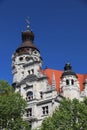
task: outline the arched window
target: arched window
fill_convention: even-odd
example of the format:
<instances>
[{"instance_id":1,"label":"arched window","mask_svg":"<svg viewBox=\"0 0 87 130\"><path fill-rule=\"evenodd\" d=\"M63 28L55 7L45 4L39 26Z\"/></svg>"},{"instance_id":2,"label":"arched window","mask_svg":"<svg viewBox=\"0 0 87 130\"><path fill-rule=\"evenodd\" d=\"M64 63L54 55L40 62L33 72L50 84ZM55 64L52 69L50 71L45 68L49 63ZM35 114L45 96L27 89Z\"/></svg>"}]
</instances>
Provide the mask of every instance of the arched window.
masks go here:
<instances>
[{"instance_id":1,"label":"arched window","mask_svg":"<svg viewBox=\"0 0 87 130\"><path fill-rule=\"evenodd\" d=\"M71 85L74 85L74 80L72 78L71 83Z\"/></svg>"},{"instance_id":2,"label":"arched window","mask_svg":"<svg viewBox=\"0 0 87 130\"><path fill-rule=\"evenodd\" d=\"M28 70L29 75L32 74L34 74L34 69L30 69L32 70Z\"/></svg>"},{"instance_id":3,"label":"arched window","mask_svg":"<svg viewBox=\"0 0 87 130\"><path fill-rule=\"evenodd\" d=\"M28 91L26 95L26 99L28 100L32 100L33 98L33 92L32 91Z\"/></svg>"},{"instance_id":4,"label":"arched window","mask_svg":"<svg viewBox=\"0 0 87 130\"><path fill-rule=\"evenodd\" d=\"M69 80L67 78L66 83L66 85L69 85Z\"/></svg>"}]
</instances>

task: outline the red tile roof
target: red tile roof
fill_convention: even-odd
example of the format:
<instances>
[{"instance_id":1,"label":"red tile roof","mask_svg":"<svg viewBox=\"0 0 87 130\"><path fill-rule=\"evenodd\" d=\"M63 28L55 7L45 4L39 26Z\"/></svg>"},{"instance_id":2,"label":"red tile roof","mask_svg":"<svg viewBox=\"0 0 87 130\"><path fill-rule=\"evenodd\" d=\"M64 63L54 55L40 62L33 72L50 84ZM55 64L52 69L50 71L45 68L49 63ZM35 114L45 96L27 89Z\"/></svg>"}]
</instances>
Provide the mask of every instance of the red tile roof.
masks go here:
<instances>
[{"instance_id":1,"label":"red tile roof","mask_svg":"<svg viewBox=\"0 0 87 130\"><path fill-rule=\"evenodd\" d=\"M52 75L54 72L56 83L56 87L57 91L60 91L60 86L61 76L63 72L64 71L59 70L47 69L45 69L44 72L47 76L48 77L48 81L51 86L52 82ZM85 79L87 79L87 74L77 74L80 86L80 91L82 91L84 86L83 87L83 83L85 82Z\"/></svg>"}]
</instances>

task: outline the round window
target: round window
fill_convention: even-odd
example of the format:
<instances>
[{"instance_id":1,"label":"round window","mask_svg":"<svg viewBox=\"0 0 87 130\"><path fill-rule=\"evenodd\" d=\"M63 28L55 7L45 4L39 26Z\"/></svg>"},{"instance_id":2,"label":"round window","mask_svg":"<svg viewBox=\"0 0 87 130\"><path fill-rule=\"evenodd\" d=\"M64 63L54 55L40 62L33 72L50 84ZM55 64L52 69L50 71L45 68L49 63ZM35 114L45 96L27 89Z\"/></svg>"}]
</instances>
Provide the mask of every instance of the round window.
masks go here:
<instances>
[{"instance_id":1,"label":"round window","mask_svg":"<svg viewBox=\"0 0 87 130\"><path fill-rule=\"evenodd\" d=\"M33 52L36 54L37 54L37 51Z\"/></svg>"},{"instance_id":2,"label":"round window","mask_svg":"<svg viewBox=\"0 0 87 130\"><path fill-rule=\"evenodd\" d=\"M22 61L23 59L23 57L20 57L19 60Z\"/></svg>"},{"instance_id":3,"label":"round window","mask_svg":"<svg viewBox=\"0 0 87 130\"><path fill-rule=\"evenodd\" d=\"M29 61L30 58L29 57L25 57L26 61Z\"/></svg>"}]
</instances>

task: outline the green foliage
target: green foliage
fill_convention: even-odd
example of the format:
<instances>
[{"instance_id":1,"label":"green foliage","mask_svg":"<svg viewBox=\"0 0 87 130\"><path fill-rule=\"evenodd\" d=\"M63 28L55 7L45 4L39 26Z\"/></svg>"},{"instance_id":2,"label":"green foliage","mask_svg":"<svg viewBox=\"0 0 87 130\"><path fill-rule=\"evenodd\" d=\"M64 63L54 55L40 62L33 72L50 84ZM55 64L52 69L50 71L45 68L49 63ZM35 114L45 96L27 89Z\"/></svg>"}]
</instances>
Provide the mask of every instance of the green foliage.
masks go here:
<instances>
[{"instance_id":1,"label":"green foliage","mask_svg":"<svg viewBox=\"0 0 87 130\"><path fill-rule=\"evenodd\" d=\"M87 98L86 98L82 101L80 101L76 99L72 100L72 101L68 99L63 99L61 102L59 107L57 108L56 109L52 116L52 117L45 118L45 120L44 120L40 129L41 130L87 130Z\"/></svg>"},{"instance_id":2,"label":"green foliage","mask_svg":"<svg viewBox=\"0 0 87 130\"><path fill-rule=\"evenodd\" d=\"M9 85L7 81L0 80L0 95L9 95L9 93L13 92L13 88Z\"/></svg>"},{"instance_id":3,"label":"green foliage","mask_svg":"<svg viewBox=\"0 0 87 130\"><path fill-rule=\"evenodd\" d=\"M19 93L14 93L13 89L12 88L8 83L4 81L0 81L0 92L1 90L0 97L0 129L9 130L29 130L29 123L25 121L23 121L22 117L25 111L25 108L27 105L26 101L21 97Z\"/></svg>"}]
</instances>

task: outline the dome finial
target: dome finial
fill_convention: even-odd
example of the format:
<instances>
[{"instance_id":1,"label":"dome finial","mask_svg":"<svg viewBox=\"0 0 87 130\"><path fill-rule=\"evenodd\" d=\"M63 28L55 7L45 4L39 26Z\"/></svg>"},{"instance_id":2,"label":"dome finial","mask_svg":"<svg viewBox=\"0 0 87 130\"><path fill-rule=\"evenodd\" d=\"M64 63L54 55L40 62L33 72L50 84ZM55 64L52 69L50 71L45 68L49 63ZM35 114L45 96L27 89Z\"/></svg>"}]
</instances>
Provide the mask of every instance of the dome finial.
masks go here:
<instances>
[{"instance_id":1,"label":"dome finial","mask_svg":"<svg viewBox=\"0 0 87 130\"><path fill-rule=\"evenodd\" d=\"M27 31L30 31L30 20L29 15L26 20L27 26Z\"/></svg>"}]
</instances>

